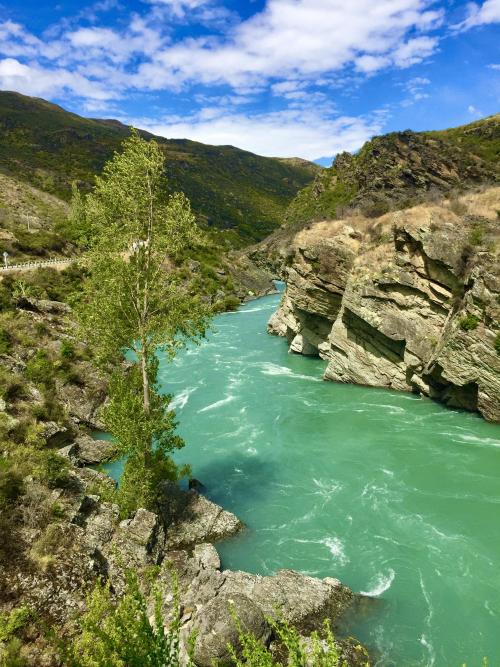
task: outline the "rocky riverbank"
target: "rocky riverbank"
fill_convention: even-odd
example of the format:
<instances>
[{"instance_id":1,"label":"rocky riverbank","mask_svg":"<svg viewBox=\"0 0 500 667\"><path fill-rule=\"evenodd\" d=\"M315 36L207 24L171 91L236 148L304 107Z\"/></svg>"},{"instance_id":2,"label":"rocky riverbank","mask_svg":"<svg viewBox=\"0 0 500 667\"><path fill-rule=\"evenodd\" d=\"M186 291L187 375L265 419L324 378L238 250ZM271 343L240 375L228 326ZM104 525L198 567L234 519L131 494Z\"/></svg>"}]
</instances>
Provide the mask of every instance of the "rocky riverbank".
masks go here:
<instances>
[{"instance_id":1,"label":"rocky riverbank","mask_svg":"<svg viewBox=\"0 0 500 667\"><path fill-rule=\"evenodd\" d=\"M85 609L86 595L98 578L107 581L117 597L123 592L126 572L133 569L146 587L152 567L156 568L155 580L163 586L165 593L164 619L167 627L172 609L172 571L176 576L180 593L182 635L186 641L196 631L195 663L201 667L211 667L215 659L229 665L228 642L237 646L238 633L229 609L234 608L246 631L250 631L268 645L273 638L266 618L280 614L305 635L320 627L326 617L335 625L345 612L353 606L359 596L333 578L317 579L289 570L284 570L271 577L221 569L221 563L213 542L231 537L245 528L238 519L194 490L184 491L173 485L165 485L164 508L159 515L140 508L131 519L119 520L119 506L102 499L115 483L106 475L86 467L73 467L65 490L48 490L35 481L26 483L23 508L30 519L18 533L17 539L25 545L24 558L4 570L3 595L10 601L2 607L27 606L40 621L71 636L74 621ZM30 665L58 665L45 639L32 628L33 640L24 647L23 655ZM351 639L339 641L339 647L347 665L366 665L366 651ZM59 513L64 519L52 524L49 533L42 527L48 510L58 503ZM84 462L75 456L75 447L71 444L59 452L65 456L71 456L76 466Z\"/></svg>"},{"instance_id":2,"label":"rocky riverbank","mask_svg":"<svg viewBox=\"0 0 500 667\"><path fill-rule=\"evenodd\" d=\"M384 215L374 220L354 216L350 219L314 223L295 235L282 260L287 288L280 307L269 322L269 332L287 337L293 352L309 355L318 355L328 361L324 379L416 392L443 402L449 406L478 412L489 421L500 422L500 285L498 212L500 208L500 188L491 188L478 194L466 195L456 202L443 201L432 205L424 205Z\"/></svg>"},{"instance_id":3,"label":"rocky riverbank","mask_svg":"<svg viewBox=\"0 0 500 667\"><path fill-rule=\"evenodd\" d=\"M60 637L71 637L76 630L75 621L85 609L87 596L97 581L107 582L117 598L124 591L126 572L133 569L147 595L152 577L165 588L164 620L167 627L172 615L172 571L179 583L182 635L186 642L194 629L197 634L195 661L200 667L209 667L216 659L228 663L227 642L237 643L237 630L229 610L230 601L245 628L267 644L276 643L267 618L279 613L306 636L328 618L335 627L346 611L353 608L359 597L335 578L316 579L293 571L281 571L272 577L224 570L213 542L233 537L245 528L237 517L214 503L194 489L184 490L172 484L164 484L162 509L156 514L141 508L127 519L120 516L120 508L114 501L115 481L91 466L112 458L115 453L112 442L92 439L90 429L102 428L97 411L106 397L106 379L95 370L90 352L74 338L71 309L62 302L19 297L8 321L18 328L10 334L8 350L1 355L4 388L0 412L1 433L12 441L2 446L2 456L9 465L0 471L1 508L0 527L9 537L0 550L0 613L8 614L14 610L26 610L28 620L19 631L19 653L24 665L53 667L61 664L47 635L47 627ZM366 665L366 651L353 639L339 640L338 646L348 666Z\"/></svg>"}]
</instances>

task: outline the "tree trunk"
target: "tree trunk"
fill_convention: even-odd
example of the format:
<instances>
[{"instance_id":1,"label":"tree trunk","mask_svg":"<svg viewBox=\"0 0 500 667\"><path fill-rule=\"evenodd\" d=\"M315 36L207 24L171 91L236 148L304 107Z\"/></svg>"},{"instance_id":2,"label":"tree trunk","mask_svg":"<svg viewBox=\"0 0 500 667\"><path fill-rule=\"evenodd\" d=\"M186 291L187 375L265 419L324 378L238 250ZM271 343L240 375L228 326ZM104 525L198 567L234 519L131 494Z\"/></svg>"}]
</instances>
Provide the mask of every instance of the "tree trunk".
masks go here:
<instances>
[{"instance_id":1,"label":"tree trunk","mask_svg":"<svg viewBox=\"0 0 500 667\"><path fill-rule=\"evenodd\" d=\"M142 345L141 362L142 375L143 387L143 402L145 414L149 416L150 410L150 398L149 379L147 371L147 354L143 341Z\"/></svg>"}]
</instances>

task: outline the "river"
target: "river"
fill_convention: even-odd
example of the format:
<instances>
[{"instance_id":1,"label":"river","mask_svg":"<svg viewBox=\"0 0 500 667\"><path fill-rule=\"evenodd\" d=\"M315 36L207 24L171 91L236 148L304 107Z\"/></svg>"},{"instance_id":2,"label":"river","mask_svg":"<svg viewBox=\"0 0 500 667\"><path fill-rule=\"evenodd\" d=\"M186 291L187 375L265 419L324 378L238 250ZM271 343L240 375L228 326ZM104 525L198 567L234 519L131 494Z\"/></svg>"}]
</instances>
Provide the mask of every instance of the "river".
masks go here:
<instances>
[{"instance_id":1,"label":"river","mask_svg":"<svg viewBox=\"0 0 500 667\"><path fill-rule=\"evenodd\" d=\"M219 315L207 340L180 353L173 363L161 363L162 387L171 394L186 445L176 460L191 463L194 476L205 484L210 497L239 516L249 527L241 536L218 545L224 567L266 574L288 567L319 577L334 576L353 589L376 597L376 602L350 623L348 630L372 650L380 667L440 667L479 666L486 655L492 667L500 663L500 426L488 424L475 415L447 409L427 399L403 393L323 382L324 361L289 354L285 340L266 334L266 323L279 302L278 294L247 303L238 312Z\"/></svg>"}]
</instances>

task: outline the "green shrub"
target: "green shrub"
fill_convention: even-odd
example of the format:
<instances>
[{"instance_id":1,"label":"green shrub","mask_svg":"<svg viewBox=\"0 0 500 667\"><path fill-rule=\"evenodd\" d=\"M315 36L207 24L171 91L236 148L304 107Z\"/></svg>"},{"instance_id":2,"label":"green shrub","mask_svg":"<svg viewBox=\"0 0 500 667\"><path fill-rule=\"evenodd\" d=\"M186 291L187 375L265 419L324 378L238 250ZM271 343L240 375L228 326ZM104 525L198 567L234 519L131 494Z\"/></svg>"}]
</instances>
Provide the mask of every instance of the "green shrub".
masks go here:
<instances>
[{"instance_id":1,"label":"green shrub","mask_svg":"<svg viewBox=\"0 0 500 667\"><path fill-rule=\"evenodd\" d=\"M6 402L11 402L17 399L23 399L27 397L27 390L26 383L20 374L9 371L5 367L0 367L0 395Z\"/></svg>"},{"instance_id":2,"label":"green shrub","mask_svg":"<svg viewBox=\"0 0 500 667\"><path fill-rule=\"evenodd\" d=\"M10 352L12 345L12 339L10 333L6 329L2 328L0 330L0 354L7 354Z\"/></svg>"},{"instance_id":3,"label":"green shrub","mask_svg":"<svg viewBox=\"0 0 500 667\"><path fill-rule=\"evenodd\" d=\"M48 450L43 453L41 464L39 471L40 478L51 488L63 488L67 486L70 480L69 474L69 465L67 460L52 450Z\"/></svg>"},{"instance_id":4,"label":"green shrub","mask_svg":"<svg viewBox=\"0 0 500 667\"><path fill-rule=\"evenodd\" d=\"M16 501L24 492L24 486L22 476L15 467L11 465L6 461L0 461L0 508L12 503Z\"/></svg>"},{"instance_id":5,"label":"green shrub","mask_svg":"<svg viewBox=\"0 0 500 667\"><path fill-rule=\"evenodd\" d=\"M151 621L146 600L141 590L137 576L134 572L127 572L126 577L126 586L124 594L115 602L112 598L109 587L98 584L87 598L87 611L77 620L81 634L71 642L60 643L59 649L64 662L70 667L109 667L113 665L160 667L178 667L180 663L180 610L177 590L174 586L174 607L173 620L165 631L162 611L163 601L161 591L158 587L154 593L154 613Z\"/></svg>"},{"instance_id":6,"label":"green shrub","mask_svg":"<svg viewBox=\"0 0 500 667\"><path fill-rule=\"evenodd\" d=\"M33 613L27 606L14 608L11 612L0 614L0 642L5 642L12 638L14 634L24 627L31 620Z\"/></svg>"},{"instance_id":7,"label":"green shrub","mask_svg":"<svg viewBox=\"0 0 500 667\"><path fill-rule=\"evenodd\" d=\"M480 226L475 225L468 235L468 240L470 244L476 246L481 245L484 239L484 229Z\"/></svg>"},{"instance_id":8,"label":"green shrub","mask_svg":"<svg viewBox=\"0 0 500 667\"><path fill-rule=\"evenodd\" d=\"M74 359L76 355L75 346L73 342L67 340L63 340L61 344L60 353L61 357L64 359L70 360Z\"/></svg>"},{"instance_id":9,"label":"green shrub","mask_svg":"<svg viewBox=\"0 0 500 667\"><path fill-rule=\"evenodd\" d=\"M26 377L30 380L38 384L43 384L48 385L52 384L54 373L54 367L47 353L43 350L38 350L34 356L29 361L26 366Z\"/></svg>"},{"instance_id":10,"label":"green shrub","mask_svg":"<svg viewBox=\"0 0 500 667\"><path fill-rule=\"evenodd\" d=\"M267 618L278 645L274 654L250 633L244 631L239 620L235 617L235 622L238 628L241 659L233 647L229 647L234 667L300 667L309 665L313 667L343 667L347 664L342 660L339 648L336 643L328 620L324 621L322 633L313 632L309 638L301 637L296 629L288 624L283 618L277 621ZM368 655L361 645L352 645L358 657L356 664L368 666Z\"/></svg>"},{"instance_id":11,"label":"green shrub","mask_svg":"<svg viewBox=\"0 0 500 667\"><path fill-rule=\"evenodd\" d=\"M241 303L239 298L233 295L229 295L224 298L225 299L221 302L222 304L221 310L228 311L232 311L236 310L240 307Z\"/></svg>"},{"instance_id":12,"label":"green shrub","mask_svg":"<svg viewBox=\"0 0 500 667\"><path fill-rule=\"evenodd\" d=\"M472 314L468 314L460 320L459 324L462 330L466 331L470 331L476 329L481 319L477 316Z\"/></svg>"}]
</instances>

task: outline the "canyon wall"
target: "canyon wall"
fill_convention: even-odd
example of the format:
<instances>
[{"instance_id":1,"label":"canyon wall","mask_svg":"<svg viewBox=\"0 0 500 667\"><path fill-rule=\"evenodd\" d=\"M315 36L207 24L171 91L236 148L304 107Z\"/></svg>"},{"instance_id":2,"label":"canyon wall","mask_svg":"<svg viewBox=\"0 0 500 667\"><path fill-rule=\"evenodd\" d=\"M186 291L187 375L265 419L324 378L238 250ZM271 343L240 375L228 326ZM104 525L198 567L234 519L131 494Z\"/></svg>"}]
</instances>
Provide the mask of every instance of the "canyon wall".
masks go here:
<instances>
[{"instance_id":1,"label":"canyon wall","mask_svg":"<svg viewBox=\"0 0 500 667\"><path fill-rule=\"evenodd\" d=\"M284 261L287 286L281 305L269 322L270 333L286 336L293 352L319 356L328 361L324 379L420 393L443 402L449 406L477 411L490 421L500 422L500 277L498 255L500 188L491 188L469 203L482 215L457 215L448 204L425 205L388 214L376 220L356 219L317 222L295 235Z\"/></svg>"}]
</instances>

